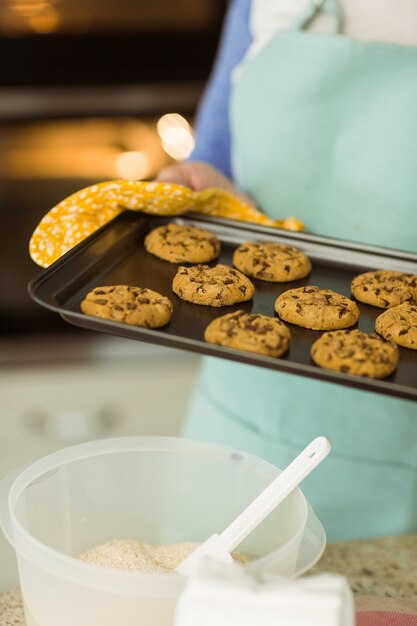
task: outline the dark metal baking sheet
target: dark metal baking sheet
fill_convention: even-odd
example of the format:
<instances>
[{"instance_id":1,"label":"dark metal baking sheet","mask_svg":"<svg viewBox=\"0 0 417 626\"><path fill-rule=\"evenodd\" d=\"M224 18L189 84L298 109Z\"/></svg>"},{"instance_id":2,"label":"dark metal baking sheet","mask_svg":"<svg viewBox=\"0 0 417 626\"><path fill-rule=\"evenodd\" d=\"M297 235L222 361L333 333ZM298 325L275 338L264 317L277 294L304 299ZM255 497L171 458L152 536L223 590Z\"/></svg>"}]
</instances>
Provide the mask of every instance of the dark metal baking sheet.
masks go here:
<instances>
[{"instance_id":1,"label":"dark metal baking sheet","mask_svg":"<svg viewBox=\"0 0 417 626\"><path fill-rule=\"evenodd\" d=\"M292 343L289 352L279 359L239 351L206 343L203 338L206 325L216 317L238 309L274 316L274 300L285 290L310 284L331 289L350 297L350 284L354 275L367 271L384 268L417 274L417 255L361 245L299 233L289 233L285 231L223 219L191 215L179 218L160 218L125 212L103 227L40 274L29 286L29 294L40 304L59 313L65 320L78 326L132 339L173 347L309 377L417 401L417 351L400 347L400 363L395 373L385 380L375 380L330 371L317 367L310 358L310 347L321 333L291 325ZM151 229L169 221L200 226L215 233L222 240L222 252L218 262L231 265L233 250L244 241L269 240L296 245L312 259L313 272L305 279L287 283L268 283L253 279L256 289L253 301L220 308L197 305L180 300L172 291L171 286L178 265L160 260L147 253L143 247L143 238ZM128 284L147 287L170 297L174 304L174 312L170 323L161 329L151 330L86 316L80 310L80 303L88 291L97 285ZM383 310L359 303L361 314L357 327L364 331L373 332L376 318Z\"/></svg>"}]
</instances>

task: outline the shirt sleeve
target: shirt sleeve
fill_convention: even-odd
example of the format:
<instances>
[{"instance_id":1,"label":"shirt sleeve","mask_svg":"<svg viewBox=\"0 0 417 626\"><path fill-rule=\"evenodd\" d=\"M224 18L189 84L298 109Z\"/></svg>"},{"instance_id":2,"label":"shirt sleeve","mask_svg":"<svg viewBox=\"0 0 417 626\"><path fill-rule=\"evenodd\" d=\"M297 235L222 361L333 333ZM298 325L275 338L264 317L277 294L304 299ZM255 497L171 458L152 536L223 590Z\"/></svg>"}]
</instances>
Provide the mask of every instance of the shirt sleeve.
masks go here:
<instances>
[{"instance_id":1,"label":"shirt sleeve","mask_svg":"<svg viewBox=\"0 0 417 626\"><path fill-rule=\"evenodd\" d=\"M229 99L231 87L231 75L234 68L243 58L251 42L251 36L249 30L249 16L251 0L231 0L225 19L217 55L206 87L201 101L197 110L195 126L196 138L195 148L189 159L191 161L205 161L216 167L227 176L231 177L230 138L229 119Z\"/></svg>"}]
</instances>

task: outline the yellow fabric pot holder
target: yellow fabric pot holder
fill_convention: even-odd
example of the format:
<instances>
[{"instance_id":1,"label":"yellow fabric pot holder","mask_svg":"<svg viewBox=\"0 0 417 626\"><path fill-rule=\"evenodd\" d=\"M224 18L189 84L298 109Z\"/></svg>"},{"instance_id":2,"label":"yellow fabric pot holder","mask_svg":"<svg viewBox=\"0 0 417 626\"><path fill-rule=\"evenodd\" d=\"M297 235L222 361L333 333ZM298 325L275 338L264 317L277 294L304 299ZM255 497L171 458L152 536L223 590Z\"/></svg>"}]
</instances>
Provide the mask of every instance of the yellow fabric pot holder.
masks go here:
<instances>
[{"instance_id":1,"label":"yellow fabric pot holder","mask_svg":"<svg viewBox=\"0 0 417 626\"><path fill-rule=\"evenodd\" d=\"M192 212L246 221L293 231L300 231L304 228L302 222L293 217L275 220L268 217L253 207L221 189L215 188L208 188L200 192L196 192L185 186L167 183L140 181L115 180L104 182L82 189L63 200L47 213L36 228L30 240L29 251L32 260L39 265L46 268L96 230L125 210L140 211L150 215L171 216Z\"/></svg>"}]
</instances>

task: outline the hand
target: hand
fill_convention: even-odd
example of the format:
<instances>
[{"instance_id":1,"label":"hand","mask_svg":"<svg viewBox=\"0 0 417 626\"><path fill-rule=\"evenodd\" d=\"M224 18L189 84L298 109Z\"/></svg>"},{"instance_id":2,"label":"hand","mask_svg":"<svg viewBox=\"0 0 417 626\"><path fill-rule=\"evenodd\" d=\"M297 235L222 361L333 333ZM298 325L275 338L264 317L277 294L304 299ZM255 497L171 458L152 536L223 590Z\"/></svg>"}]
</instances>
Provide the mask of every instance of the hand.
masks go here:
<instances>
[{"instance_id":1,"label":"hand","mask_svg":"<svg viewBox=\"0 0 417 626\"><path fill-rule=\"evenodd\" d=\"M178 184L186 186L196 191L201 191L209 187L213 187L220 188L237 197L247 204L252 206L256 206L253 200L237 189L228 178L215 168L207 163L198 161L194 162L186 162L173 164L161 169L155 179L160 182L166 182Z\"/></svg>"}]
</instances>

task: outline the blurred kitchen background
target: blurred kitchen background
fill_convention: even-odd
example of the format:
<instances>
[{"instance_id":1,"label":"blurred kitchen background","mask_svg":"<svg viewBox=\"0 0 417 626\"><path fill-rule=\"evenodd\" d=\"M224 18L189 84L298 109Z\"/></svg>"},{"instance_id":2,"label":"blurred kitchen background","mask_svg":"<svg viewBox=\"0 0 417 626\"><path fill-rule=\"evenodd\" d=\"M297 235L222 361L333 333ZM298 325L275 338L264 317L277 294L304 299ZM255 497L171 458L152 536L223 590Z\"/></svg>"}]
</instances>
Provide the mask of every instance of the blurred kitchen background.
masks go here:
<instances>
[{"instance_id":1,"label":"blurred kitchen background","mask_svg":"<svg viewBox=\"0 0 417 626\"><path fill-rule=\"evenodd\" d=\"M165 163L186 158L193 148L193 125L195 110L213 62L226 6L226 0L0 0L0 328L0 477L15 466L62 447L88 439L129 434L177 434L190 392L198 363L197 356L78 329L34 303L27 294L27 283L42 270L30 260L27 249L30 235L44 214L63 198L87 185L114 178L138 179L152 177Z\"/></svg>"}]
</instances>

